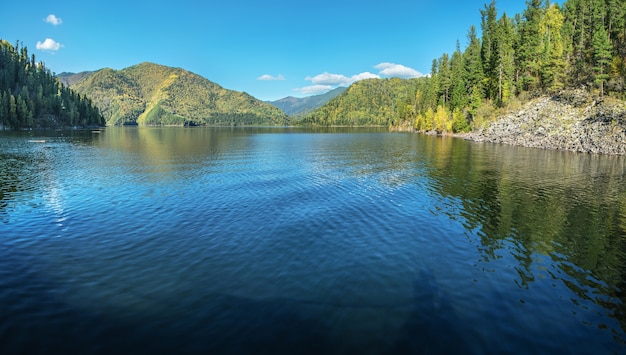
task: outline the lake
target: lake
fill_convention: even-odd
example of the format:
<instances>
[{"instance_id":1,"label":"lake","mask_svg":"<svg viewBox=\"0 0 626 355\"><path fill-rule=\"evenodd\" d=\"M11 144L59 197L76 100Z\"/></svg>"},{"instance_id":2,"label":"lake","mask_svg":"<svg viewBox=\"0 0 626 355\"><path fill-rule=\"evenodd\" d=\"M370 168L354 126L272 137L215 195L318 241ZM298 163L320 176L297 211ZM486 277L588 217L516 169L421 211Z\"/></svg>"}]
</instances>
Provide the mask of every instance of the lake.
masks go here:
<instances>
[{"instance_id":1,"label":"lake","mask_svg":"<svg viewBox=\"0 0 626 355\"><path fill-rule=\"evenodd\" d=\"M103 131L33 132L0 132L0 353L287 353L372 354L431 353L624 353L626 349L626 157L565 153L371 129L229 128L109 128Z\"/></svg>"}]
</instances>

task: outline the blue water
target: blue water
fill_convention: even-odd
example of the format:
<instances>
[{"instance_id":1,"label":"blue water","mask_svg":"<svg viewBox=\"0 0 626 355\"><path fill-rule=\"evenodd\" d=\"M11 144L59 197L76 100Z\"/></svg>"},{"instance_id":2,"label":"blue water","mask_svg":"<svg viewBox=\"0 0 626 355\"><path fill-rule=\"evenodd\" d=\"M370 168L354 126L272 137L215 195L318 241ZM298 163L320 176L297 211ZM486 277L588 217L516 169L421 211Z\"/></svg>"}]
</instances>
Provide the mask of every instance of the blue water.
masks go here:
<instances>
[{"instance_id":1,"label":"blue water","mask_svg":"<svg viewBox=\"0 0 626 355\"><path fill-rule=\"evenodd\" d=\"M445 353L625 353L626 193L626 160L622 157L575 154L468 142L464 140L370 130L341 129L318 131L290 128L108 128L100 134L89 131L0 133L0 353L325 353L348 354Z\"/></svg>"}]
</instances>

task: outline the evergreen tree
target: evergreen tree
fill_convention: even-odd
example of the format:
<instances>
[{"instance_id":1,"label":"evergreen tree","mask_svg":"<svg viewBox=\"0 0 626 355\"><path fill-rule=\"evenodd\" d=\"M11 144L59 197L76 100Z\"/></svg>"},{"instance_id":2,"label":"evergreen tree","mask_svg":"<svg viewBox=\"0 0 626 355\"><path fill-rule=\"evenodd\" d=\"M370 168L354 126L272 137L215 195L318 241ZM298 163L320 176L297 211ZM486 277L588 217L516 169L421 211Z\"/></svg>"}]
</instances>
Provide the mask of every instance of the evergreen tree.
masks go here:
<instances>
[{"instance_id":1,"label":"evergreen tree","mask_svg":"<svg viewBox=\"0 0 626 355\"><path fill-rule=\"evenodd\" d=\"M494 54L492 60L492 64L493 72L491 80L493 83L492 94L495 101L498 106L502 106L506 104L514 93L514 74L515 70L514 55L514 50L513 46L515 33L512 20L504 14L497 22L496 40L494 42Z\"/></svg>"},{"instance_id":2,"label":"evergreen tree","mask_svg":"<svg viewBox=\"0 0 626 355\"><path fill-rule=\"evenodd\" d=\"M517 66L519 67L521 75L520 78L523 90L532 91L537 89L540 81L539 78L540 60L542 52L540 29L540 25L543 15L542 0L529 0L520 25L520 35L519 44L517 52Z\"/></svg>"},{"instance_id":3,"label":"evergreen tree","mask_svg":"<svg viewBox=\"0 0 626 355\"><path fill-rule=\"evenodd\" d=\"M438 97L440 90L439 78L438 71L438 63L437 59L433 59L431 67L431 75L430 84L427 89L425 101L425 106L430 107L436 107L438 101Z\"/></svg>"},{"instance_id":4,"label":"evergreen tree","mask_svg":"<svg viewBox=\"0 0 626 355\"><path fill-rule=\"evenodd\" d=\"M48 69L41 63L36 63L34 54L29 57L27 49L18 42L14 47L6 41L0 39L0 106L0 125L14 129L46 127L53 122L54 126L95 125L104 125L104 120L96 108L89 102L89 114L81 114L76 108L86 104L86 98L78 96L71 90L61 85Z\"/></svg>"},{"instance_id":5,"label":"evergreen tree","mask_svg":"<svg viewBox=\"0 0 626 355\"><path fill-rule=\"evenodd\" d=\"M495 1L492 1L489 6L485 5L485 9L481 10L482 22L481 21L482 33L481 60L482 61L485 84L486 97L491 99L497 96L496 93L498 85L498 64L499 60L497 50L498 35L497 14L497 10L495 5Z\"/></svg>"},{"instance_id":6,"label":"evergreen tree","mask_svg":"<svg viewBox=\"0 0 626 355\"><path fill-rule=\"evenodd\" d=\"M447 53L444 53L438 62L438 76L437 74L439 85L439 103L445 106L449 103L450 92L452 85L452 81L449 57Z\"/></svg>"},{"instance_id":7,"label":"evergreen tree","mask_svg":"<svg viewBox=\"0 0 626 355\"><path fill-rule=\"evenodd\" d=\"M451 109L457 108L461 109L465 107L467 101L466 86L465 80L466 76L465 69L463 61L463 57L458 39L455 52L454 52L450 61L450 65L452 84L450 99L450 105Z\"/></svg>"},{"instance_id":8,"label":"evergreen tree","mask_svg":"<svg viewBox=\"0 0 626 355\"><path fill-rule=\"evenodd\" d=\"M598 26L598 27L594 35L593 44L595 63L594 69L596 72L595 81L600 87L600 97L604 97L604 83L609 79L609 75L607 73L607 69L611 63L612 53L612 46L607 33L603 26Z\"/></svg>"},{"instance_id":9,"label":"evergreen tree","mask_svg":"<svg viewBox=\"0 0 626 355\"><path fill-rule=\"evenodd\" d=\"M467 33L468 45L463 55L463 58L465 70L465 75L464 80L466 87L466 92L469 98L473 95L478 95L482 96L483 88L482 84L484 75L481 58L481 42L477 35L475 26L471 26Z\"/></svg>"}]
</instances>

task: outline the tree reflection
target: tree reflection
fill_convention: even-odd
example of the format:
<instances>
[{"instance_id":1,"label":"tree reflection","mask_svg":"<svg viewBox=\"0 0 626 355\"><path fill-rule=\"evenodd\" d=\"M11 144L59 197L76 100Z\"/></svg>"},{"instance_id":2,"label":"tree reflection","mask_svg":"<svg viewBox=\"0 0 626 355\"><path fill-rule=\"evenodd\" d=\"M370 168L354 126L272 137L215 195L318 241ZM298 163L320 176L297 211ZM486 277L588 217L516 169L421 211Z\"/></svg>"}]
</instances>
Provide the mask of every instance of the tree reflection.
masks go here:
<instances>
[{"instance_id":1,"label":"tree reflection","mask_svg":"<svg viewBox=\"0 0 626 355\"><path fill-rule=\"evenodd\" d=\"M565 278L555 273L550 276L563 282L582 299L588 299L605 307L626 328L624 282L626 278L626 159L622 157L566 153L488 144L474 144L457 139L424 137L419 147L422 152L421 159L427 159L434 169L428 173L434 180L432 187L444 197L454 197L463 202L462 212L469 238L480 238L481 262L488 263L506 251L517 259L518 286L525 287L536 280L536 270L530 268L539 256L548 256L553 263L570 278Z\"/></svg>"}]
</instances>

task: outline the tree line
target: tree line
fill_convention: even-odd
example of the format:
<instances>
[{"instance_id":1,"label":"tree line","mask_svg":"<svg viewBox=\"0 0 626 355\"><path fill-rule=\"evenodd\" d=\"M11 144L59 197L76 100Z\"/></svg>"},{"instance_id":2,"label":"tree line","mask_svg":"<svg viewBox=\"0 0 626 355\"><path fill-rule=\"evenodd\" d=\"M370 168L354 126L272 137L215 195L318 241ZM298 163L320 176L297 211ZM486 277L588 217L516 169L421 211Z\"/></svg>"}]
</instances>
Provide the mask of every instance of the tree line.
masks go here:
<instances>
[{"instance_id":1,"label":"tree line","mask_svg":"<svg viewBox=\"0 0 626 355\"><path fill-rule=\"evenodd\" d=\"M42 62L37 63L34 54L29 56L27 48L17 42L14 46L4 40L0 40L0 127L14 129L101 126L105 124L104 119L97 108L92 104L91 100L62 85L55 76Z\"/></svg>"},{"instance_id":2,"label":"tree line","mask_svg":"<svg viewBox=\"0 0 626 355\"><path fill-rule=\"evenodd\" d=\"M277 108L267 103L262 102L245 93L226 89L198 75L182 69L145 62L120 70L105 68L92 73L72 84L71 88L80 94L88 96L99 108L108 125L140 124L144 125L284 125L289 123L288 116Z\"/></svg>"},{"instance_id":3,"label":"tree line","mask_svg":"<svg viewBox=\"0 0 626 355\"><path fill-rule=\"evenodd\" d=\"M415 111L416 109L408 104L415 96L416 91L426 89L427 78L405 80L397 78L387 79L366 79L354 83L340 95L330 100L326 104L310 113L296 122L301 125L328 126L395 126L401 124L399 117L407 118L406 111Z\"/></svg>"},{"instance_id":4,"label":"tree line","mask_svg":"<svg viewBox=\"0 0 626 355\"><path fill-rule=\"evenodd\" d=\"M417 130L454 132L467 131L473 126L480 126L488 116L496 110L542 94L551 94L566 88L584 87L595 92L601 97L610 94L625 99L624 86L626 79L626 5L623 0L567 0L560 6L547 0L528 0L526 10L510 18L505 12L499 18L495 0L480 10L482 32L480 38L475 26L468 28L466 48L462 52L458 41L452 56L446 53L432 62L431 75L427 89L415 91L415 95L404 103L407 108L403 119L412 123Z\"/></svg>"},{"instance_id":5,"label":"tree line","mask_svg":"<svg viewBox=\"0 0 626 355\"><path fill-rule=\"evenodd\" d=\"M626 3L622 0L566 0L561 6L548 0L528 0L524 11L511 17L504 13L499 16L495 0L480 9L480 31L473 25L467 31L467 46L462 51L459 40L452 55L445 53L433 60L430 77L409 80L402 83L387 79L356 82L346 91L298 122L305 125L386 125L394 127L412 127L418 131L463 132L482 127L508 110L517 108L534 97L554 94L565 89L582 88L600 97L609 95L626 100L624 88L626 80Z\"/></svg>"}]
</instances>

